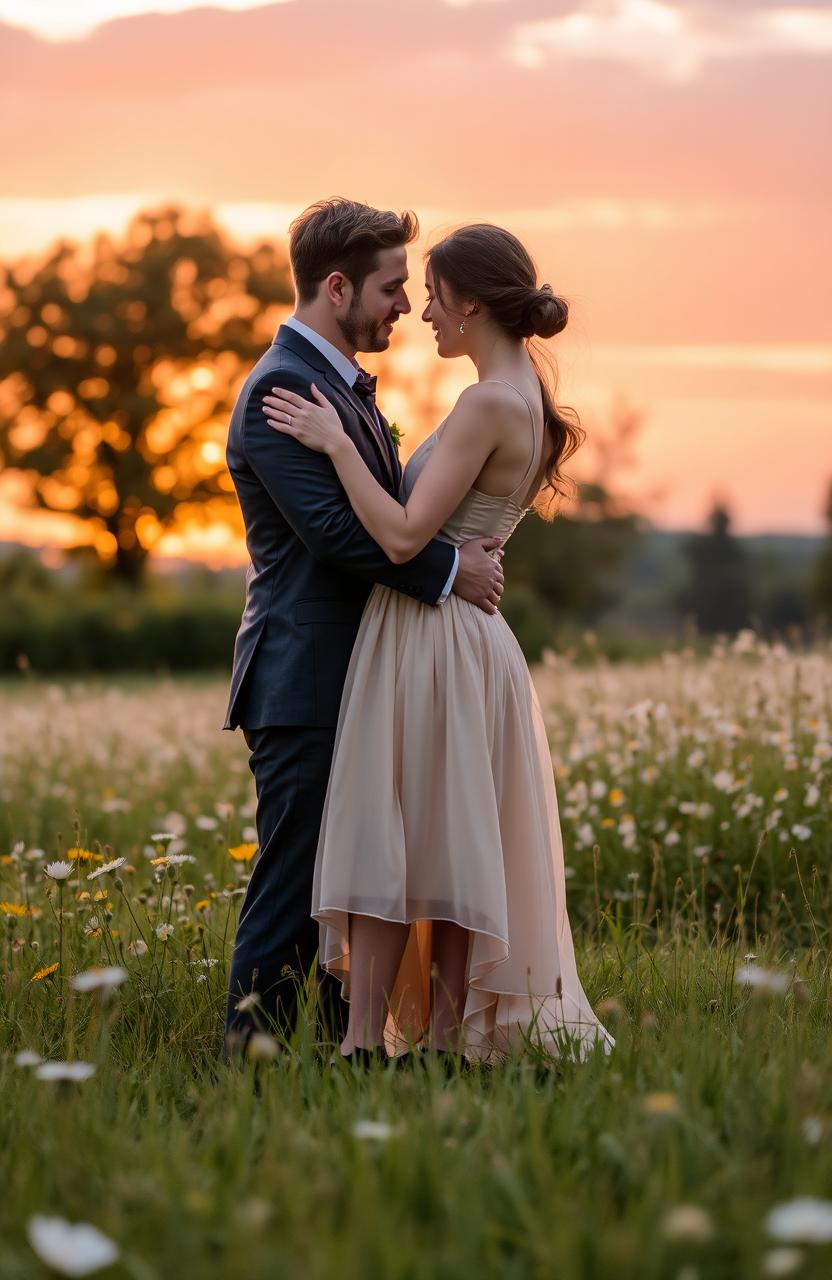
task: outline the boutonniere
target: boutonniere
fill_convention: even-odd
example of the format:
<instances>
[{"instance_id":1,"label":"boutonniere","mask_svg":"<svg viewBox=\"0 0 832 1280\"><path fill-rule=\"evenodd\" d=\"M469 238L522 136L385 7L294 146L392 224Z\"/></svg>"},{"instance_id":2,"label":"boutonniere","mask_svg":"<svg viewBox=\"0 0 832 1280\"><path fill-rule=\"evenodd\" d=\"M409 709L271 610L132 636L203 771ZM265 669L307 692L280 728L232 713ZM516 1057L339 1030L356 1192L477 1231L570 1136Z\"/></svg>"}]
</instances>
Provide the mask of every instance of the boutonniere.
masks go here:
<instances>
[{"instance_id":1,"label":"boutonniere","mask_svg":"<svg viewBox=\"0 0 832 1280\"><path fill-rule=\"evenodd\" d=\"M388 429L393 442L397 450L400 446L403 434L398 427L397 423L395 422L389 424Z\"/></svg>"}]
</instances>

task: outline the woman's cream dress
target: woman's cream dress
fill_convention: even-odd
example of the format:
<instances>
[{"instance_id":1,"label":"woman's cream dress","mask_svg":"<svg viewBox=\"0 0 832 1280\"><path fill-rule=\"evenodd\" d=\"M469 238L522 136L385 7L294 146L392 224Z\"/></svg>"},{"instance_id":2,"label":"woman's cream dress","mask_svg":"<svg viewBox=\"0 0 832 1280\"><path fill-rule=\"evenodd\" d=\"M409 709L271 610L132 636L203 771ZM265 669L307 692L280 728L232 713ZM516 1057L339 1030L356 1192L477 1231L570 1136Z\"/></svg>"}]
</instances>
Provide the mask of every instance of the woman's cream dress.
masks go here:
<instances>
[{"instance_id":1,"label":"woman's cream dress","mask_svg":"<svg viewBox=\"0 0 832 1280\"><path fill-rule=\"evenodd\" d=\"M550 751L536 694L520 646L501 614L490 615L453 594L440 606L429 606L377 584L365 607L345 684L315 867L312 914L320 924L320 962L341 980L346 1000L350 992L349 912L412 924L394 995L386 1036L391 1052L416 1042L426 1025L429 1008L431 920L453 920L469 931L469 989L463 1023L467 1057L481 1061L528 1039L556 1054L583 1057L599 1039L608 1053L615 1042L595 1016L579 980L567 910L563 852ZM472 489L437 536L458 546L475 537L509 536L526 512L519 503L539 469L542 443L537 440L526 476L511 495L497 498ZM442 431L442 425L412 456L402 477L405 501Z\"/></svg>"}]
</instances>

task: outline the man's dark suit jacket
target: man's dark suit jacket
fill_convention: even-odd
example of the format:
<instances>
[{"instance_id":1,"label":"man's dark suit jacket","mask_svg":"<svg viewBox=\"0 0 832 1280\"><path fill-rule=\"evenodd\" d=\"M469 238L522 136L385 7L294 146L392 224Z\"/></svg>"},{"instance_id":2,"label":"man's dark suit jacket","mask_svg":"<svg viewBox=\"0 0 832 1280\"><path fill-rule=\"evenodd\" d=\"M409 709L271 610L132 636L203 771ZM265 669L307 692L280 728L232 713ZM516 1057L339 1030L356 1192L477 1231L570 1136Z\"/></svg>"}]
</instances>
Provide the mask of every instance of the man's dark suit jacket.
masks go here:
<instances>
[{"instance_id":1,"label":"man's dark suit jacket","mask_svg":"<svg viewBox=\"0 0 832 1280\"><path fill-rule=\"evenodd\" d=\"M374 583L382 583L428 604L436 603L452 570L454 549L436 539L411 561L395 566L357 520L329 457L311 450L267 425L261 399L276 385L309 399L312 381L337 409L344 427L376 478L396 496L401 473L392 440L381 441L366 407L323 355L296 330L282 325L274 342L247 378L232 413L226 457L242 509L251 563L247 573L245 608L235 644L231 690L225 728L259 729L269 726L335 726L347 668L364 604Z\"/></svg>"}]
</instances>

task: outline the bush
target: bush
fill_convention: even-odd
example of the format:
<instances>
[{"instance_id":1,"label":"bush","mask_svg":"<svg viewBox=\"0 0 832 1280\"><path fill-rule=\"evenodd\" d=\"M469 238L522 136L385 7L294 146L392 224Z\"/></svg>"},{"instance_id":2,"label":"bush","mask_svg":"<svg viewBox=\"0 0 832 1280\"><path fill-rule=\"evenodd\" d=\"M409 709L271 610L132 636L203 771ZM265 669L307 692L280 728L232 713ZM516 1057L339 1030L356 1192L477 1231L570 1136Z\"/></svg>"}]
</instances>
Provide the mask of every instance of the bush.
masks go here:
<instances>
[{"instance_id":1,"label":"bush","mask_svg":"<svg viewBox=\"0 0 832 1280\"><path fill-rule=\"evenodd\" d=\"M0 671L31 670L41 673L138 670L151 671L229 670L235 636L240 620L243 601L236 595L195 595L167 598L128 594L86 595L79 592L59 591L45 596L19 592L7 596L0 622Z\"/></svg>"}]
</instances>

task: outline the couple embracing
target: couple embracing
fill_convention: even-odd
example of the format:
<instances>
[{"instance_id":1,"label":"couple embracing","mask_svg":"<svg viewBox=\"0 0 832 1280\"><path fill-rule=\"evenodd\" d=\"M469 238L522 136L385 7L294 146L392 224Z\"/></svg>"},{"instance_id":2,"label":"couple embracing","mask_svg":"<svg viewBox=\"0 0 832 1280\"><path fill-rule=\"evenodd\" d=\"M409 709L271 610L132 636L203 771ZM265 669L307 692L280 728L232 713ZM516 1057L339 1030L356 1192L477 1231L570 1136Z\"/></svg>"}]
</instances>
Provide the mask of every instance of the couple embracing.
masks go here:
<instances>
[{"instance_id":1,"label":"couple embracing","mask_svg":"<svg viewBox=\"0 0 832 1280\"><path fill-rule=\"evenodd\" d=\"M583 1056L600 1042L608 1052L614 1040L595 1017L579 980L566 906L564 860L551 761L543 721L522 650L498 610L503 588L502 547L524 515L559 494L562 462L580 442L577 430L559 411L526 340L552 336L566 325L567 305L537 279L531 258L513 235L489 224L464 227L443 239L426 256L424 321L431 324L440 358L468 357L477 378L401 470L392 433L375 401L375 379L362 372L355 355L386 350L397 319L409 311L407 248L419 231L414 218L335 198L311 206L291 226L290 252L297 306L242 387L231 421L226 455L243 513L251 561L225 728L243 728L256 787L259 852L242 906L232 961L225 1047L242 1049L260 1019L291 1034L302 980L317 969L316 997L346 1060L362 1065L407 1051L493 1062L529 1040L558 1055Z\"/></svg>"}]
</instances>

